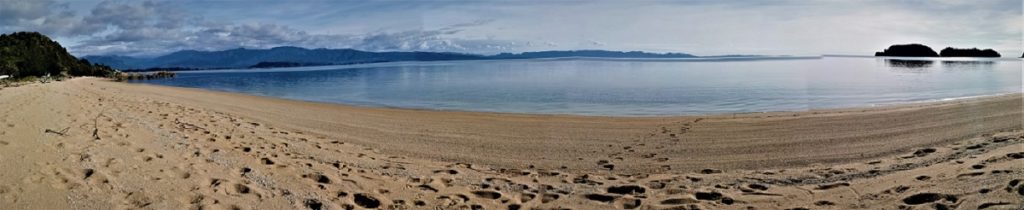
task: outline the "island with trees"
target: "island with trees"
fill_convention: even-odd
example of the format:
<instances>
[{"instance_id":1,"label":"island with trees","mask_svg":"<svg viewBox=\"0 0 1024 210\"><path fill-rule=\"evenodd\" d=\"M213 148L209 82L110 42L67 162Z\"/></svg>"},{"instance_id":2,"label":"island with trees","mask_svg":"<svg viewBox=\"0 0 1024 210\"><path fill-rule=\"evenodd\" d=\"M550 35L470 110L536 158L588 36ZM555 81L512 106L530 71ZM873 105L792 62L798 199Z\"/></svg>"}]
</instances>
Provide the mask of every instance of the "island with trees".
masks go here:
<instances>
[{"instance_id":1,"label":"island with trees","mask_svg":"<svg viewBox=\"0 0 1024 210\"><path fill-rule=\"evenodd\" d=\"M943 57L1002 57L999 53L991 49L986 49L982 50L977 48L963 49L948 47L940 51L940 56Z\"/></svg>"},{"instance_id":2,"label":"island with trees","mask_svg":"<svg viewBox=\"0 0 1024 210\"><path fill-rule=\"evenodd\" d=\"M922 44L912 43L914 44L902 44L892 45L888 48L880 52L876 52L874 56L903 57L974 57L997 58L1002 56L999 53L992 49L964 48L959 48L947 47L937 53L932 48Z\"/></svg>"},{"instance_id":3,"label":"island with trees","mask_svg":"<svg viewBox=\"0 0 1024 210\"><path fill-rule=\"evenodd\" d=\"M922 44L906 44L902 45L893 45L886 49L881 52L876 52L874 56L886 56L909 57L937 57L940 55L931 48Z\"/></svg>"}]
</instances>

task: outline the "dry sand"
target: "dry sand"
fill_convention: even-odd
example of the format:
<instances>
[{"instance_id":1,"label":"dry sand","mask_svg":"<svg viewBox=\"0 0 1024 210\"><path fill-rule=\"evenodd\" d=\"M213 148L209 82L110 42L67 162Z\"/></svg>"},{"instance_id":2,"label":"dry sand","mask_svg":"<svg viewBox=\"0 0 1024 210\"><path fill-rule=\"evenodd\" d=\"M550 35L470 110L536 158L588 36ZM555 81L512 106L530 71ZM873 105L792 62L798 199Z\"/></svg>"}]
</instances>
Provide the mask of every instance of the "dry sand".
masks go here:
<instances>
[{"instance_id":1,"label":"dry sand","mask_svg":"<svg viewBox=\"0 0 1024 210\"><path fill-rule=\"evenodd\" d=\"M294 101L191 89L119 83L93 78L79 78L68 81L0 89L0 209L479 209L855 209L1024 209L1024 140L1022 136L1022 96L1014 95L871 108L688 117L639 118L503 114L370 108Z\"/></svg>"}]
</instances>

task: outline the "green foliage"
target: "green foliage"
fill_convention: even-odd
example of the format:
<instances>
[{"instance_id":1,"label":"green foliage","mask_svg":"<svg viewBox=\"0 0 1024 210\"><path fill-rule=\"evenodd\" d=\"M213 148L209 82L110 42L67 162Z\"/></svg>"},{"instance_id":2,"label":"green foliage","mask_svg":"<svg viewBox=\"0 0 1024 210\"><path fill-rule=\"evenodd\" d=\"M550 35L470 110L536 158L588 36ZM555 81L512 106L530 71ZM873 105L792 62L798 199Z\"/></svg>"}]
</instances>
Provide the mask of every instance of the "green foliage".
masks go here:
<instances>
[{"instance_id":1,"label":"green foliage","mask_svg":"<svg viewBox=\"0 0 1024 210\"><path fill-rule=\"evenodd\" d=\"M39 81L39 78L35 76L24 76L26 77L21 77L17 79L16 78L13 82L17 83L28 82L34 82Z\"/></svg>"},{"instance_id":2,"label":"green foliage","mask_svg":"<svg viewBox=\"0 0 1024 210\"><path fill-rule=\"evenodd\" d=\"M70 54L58 43L37 32L16 32L16 33L0 35L0 75L10 75L14 78L19 78L31 76L40 77L48 74L52 76L110 76L116 71L108 66L92 64L86 60L76 58Z\"/></svg>"}]
</instances>

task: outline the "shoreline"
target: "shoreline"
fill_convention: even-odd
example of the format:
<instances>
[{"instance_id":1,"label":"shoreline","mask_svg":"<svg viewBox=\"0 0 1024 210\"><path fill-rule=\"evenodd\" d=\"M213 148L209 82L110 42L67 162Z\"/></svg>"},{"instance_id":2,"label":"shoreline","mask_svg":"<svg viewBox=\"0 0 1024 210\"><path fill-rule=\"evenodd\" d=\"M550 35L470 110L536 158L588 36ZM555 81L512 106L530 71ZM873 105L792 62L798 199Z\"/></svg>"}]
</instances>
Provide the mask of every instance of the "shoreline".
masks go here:
<instances>
[{"instance_id":1,"label":"shoreline","mask_svg":"<svg viewBox=\"0 0 1024 210\"><path fill-rule=\"evenodd\" d=\"M1024 184L1019 184L1024 173L1024 117L1021 94L877 107L705 116L649 117L644 118L432 111L326 104L195 89L113 82L98 78L80 78L46 84L34 84L0 90L0 166L11 170L0 175L0 209L179 209L183 207L203 209L326 209L366 208L395 209L693 209L887 208L896 207L1024 208ZM937 194L939 200L916 199Z\"/></svg>"},{"instance_id":2,"label":"shoreline","mask_svg":"<svg viewBox=\"0 0 1024 210\"><path fill-rule=\"evenodd\" d=\"M885 121L889 113L916 116L929 111L921 109L947 109L951 107L971 108L967 104L989 104L1000 101L1002 109L1021 106L1022 94L1016 94L960 100L910 103L872 107L842 108L789 112L764 112L689 116L623 117L553 114L535 114L413 109L348 105L331 103L303 101L192 88L171 87L146 84L128 84L143 93L164 96L157 92L170 91L185 95L203 95L204 100L195 100L200 106L213 105L246 109L240 106L218 103L211 100L240 101L259 106L264 110L280 110L286 107L313 111L289 113L257 111L255 107L246 111L234 113L290 128L324 136L353 136L352 143L378 148L386 152L407 154L414 157L436 160L450 160L505 167L519 167L532 164L508 160L529 157L544 157L549 154L570 151L574 155L590 153L595 150L605 150L603 158L590 154L587 162L616 159L642 159L620 168L627 171L657 171L661 169L650 165L664 165L673 161L656 162L656 158L622 157L630 149L614 152L596 145L600 142L613 145L639 145L645 142L677 144L676 148L651 149L667 153L690 152L689 146L703 145L702 149L720 150L726 148L750 150L749 145L727 146L713 139L732 135L739 137L731 142L757 141L763 138L749 128L754 126L775 129L774 134L765 137L785 137L799 134L792 132L777 132L778 128L803 130L824 129L846 131L846 140L863 141L875 145L883 141L862 138L884 134L909 135L898 131L873 133L856 131L854 127L843 125L852 123L870 126L866 121ZM1021 128L1021 122L1021 113L1021 108L1016 108L996 116L1011 124L987 126L1001 128L985 131L967 130L969 134L950 132L941 140L924 140L910 146L889 147L881 151L873 150L847 151L844 158L821 157L822 163L842 163L905 152L913 147L926 146L979 135L1007 128ZM547 148L544 153L525 156L508 153L499 160L483 160L475 155L453 154L431 143L444 143L448 146L488 154L500 155L493 149L477 150L482 147L515 147L508 141L523 141L546 146L561 145L556 149ZM717 125L708 126L709 132L699 137L692 143L683 140L684 134L693 135L699 128L692 125L705 120L717 120ZM777 167L788 167L784 161L765 165L762 161L749 160L734 167L751 169ZM571 155L562 155L559 159L548 164L532 163L538 167L559 168L556 163L572 161ZM967 116L957 113L947 113L942 116L918 119L923 122L939 119L950 120ZM691 171L715 165L682 163L673 164ZM589 163L569 167L591 172L605 169ZM793 150L794 143L778 143L778 150ZM365 130L365 132L338 131L337 126ZM583 148L570 146L565 144L588 144L589 153ZM421 129L426 132L395 132L410 128ZM800 143L816 143L820 138L807 138ZM370 138L381 138L400 140L381 142ZM423 148L433 148L435 152L414 151ZM373 127L354 125L359 123L378 124ZM530 130L510 132L505 127ZM779 125L777 121L792 122L796 125ZM875 124L876 130L893 129ZM648 165L634 169L628 165ZM410 143L418 145L395 149ZM939 123L939 126L950 127L950 123ZM902 126L920 129L916 126L904 124ZM822 126L823 123L844 126ZM695 159L695 155L679 159ZM458 141L450 140L452 133ZM572 132L558 132L561 128ZM347 119L357 116L362 120ZM174 97L186 101L191 100L181 97ZM578 134L592 132L603 134ZM799 149L810 148L804 144ZM872 119L878 116L885 120ZM944 131L932 128L936 132Z\"/></svg>"},{"instance_id":3,"label":"shoreline","mask_svg":"<svg viewBox=\"0 0 1024 210\"><path fill-rule=\"evenodd\" d=\"M789 111L783 110L774 111L732 112L697 114L680 114L660 115L656 114L644 115L612 115L590 114L556 113L531 113L469 110L449 109L414 108L410 107L392 106L381 104L357 104L296 99L278 97L207 89L192 87L184 87L163 85L140 82L128 82L127 84L202 91L216 92L220 93L264 98L326 105L334 105L355 108L416 111L429 112L472 113L502 115L534 116L541 117L547 116L552 117L584 117L607 118L681 118L704 117L719 117L749 115L782 115L821 112L828 112L848 110L867 110L930 106L973 100L988 100L1005 97L1019 97L1024 96L1024 92L1008 92L970 96L929 99L887 103L833 107L814 108L805 110L793 110Z\"/></svg>"}]
</instances>

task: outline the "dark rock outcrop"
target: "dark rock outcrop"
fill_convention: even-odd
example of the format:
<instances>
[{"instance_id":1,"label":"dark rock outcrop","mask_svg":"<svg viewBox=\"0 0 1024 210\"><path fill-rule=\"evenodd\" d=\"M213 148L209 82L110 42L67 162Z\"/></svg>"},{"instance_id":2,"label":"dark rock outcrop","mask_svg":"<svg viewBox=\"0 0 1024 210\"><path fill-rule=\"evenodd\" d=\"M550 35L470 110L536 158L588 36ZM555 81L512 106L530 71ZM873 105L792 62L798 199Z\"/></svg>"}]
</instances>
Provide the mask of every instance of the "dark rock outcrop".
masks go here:
<instances>
[{"instance_id":1,"label":"dark rock outcrop","mask_svg":"<svg viewBox=\"0 0 1024 210\"><path fill-rule=\"evenodd\" d=\"M883 56L906 57L937 57L940 55L929 47L921 44L905 44L903 45L893 45L881 52L876 52L874 56Z\"/></svg>"},{"instance_id":2,"label":"dark rock outcrop","mask_svg":"<svg viewBox=\"0 0 1024 210\"><path fill-rule=\"evenodd\" d=\"M948 47L940 51L940 56L945 57L1002 57L999 53L991 49L986 49L982 50L977 48L963 49Z\"/></svg>"}]
</instances>

